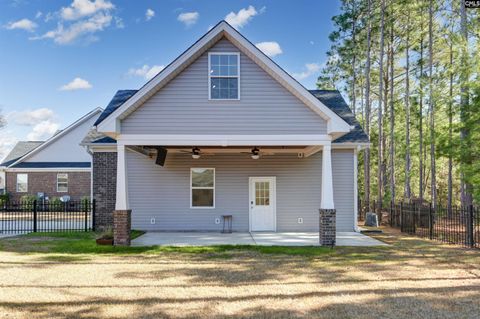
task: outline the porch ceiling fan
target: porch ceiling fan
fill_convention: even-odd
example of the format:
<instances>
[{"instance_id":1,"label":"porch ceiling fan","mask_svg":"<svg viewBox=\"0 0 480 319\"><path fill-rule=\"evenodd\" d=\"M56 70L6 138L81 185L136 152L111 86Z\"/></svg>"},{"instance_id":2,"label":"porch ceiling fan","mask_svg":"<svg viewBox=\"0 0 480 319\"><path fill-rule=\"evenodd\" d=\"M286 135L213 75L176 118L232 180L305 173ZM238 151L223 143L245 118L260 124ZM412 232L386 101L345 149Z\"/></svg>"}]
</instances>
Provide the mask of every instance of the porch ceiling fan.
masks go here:
<instances>
[{"instance_id":1,"label":"porch ceiling fan","mask_svg":"<svg viewBox=\"0 0 480 319\"><path fill-rule=\"evenodd\" d=\"M179 152L189 154L191 154L192 158L195 159L199 159L201 156L206 155L215 155L212 153L207 153L200 150L200 148L196 147L194 147L190 150L192 151L183 150L179 150Z\"/></svg>"},{"instance_id":2,"label":"porch ceiling fan","mask_svg":"<svg viewBox=\"0 0 480 319\"><path fill-rule=\"evenodd\" d=\"M259 148L258 147L254 147L250 152L240 152L244 154L248 154L250 155L252 159L256 160L260 158L261 153ZM262 155L264 155L263 153L262 151Z\"/></svg>"}]
</instances>

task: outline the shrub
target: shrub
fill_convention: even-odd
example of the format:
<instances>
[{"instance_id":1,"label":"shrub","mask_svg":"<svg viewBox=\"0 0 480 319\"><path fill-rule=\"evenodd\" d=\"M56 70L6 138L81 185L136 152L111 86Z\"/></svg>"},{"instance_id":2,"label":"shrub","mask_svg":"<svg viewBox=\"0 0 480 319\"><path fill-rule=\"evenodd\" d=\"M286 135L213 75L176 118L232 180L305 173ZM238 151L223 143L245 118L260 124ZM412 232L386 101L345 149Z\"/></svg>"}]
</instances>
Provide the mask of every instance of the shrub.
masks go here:
<instances>
[{"instance_id":1,"label":"shrub","mask_svg":"<svg viewBox=\"0 0 480 319\"><path fill-rule=\"evenodd\" d=\"M63 208L63 203L60 199L59 197L51 197L53 198L49 199L50 210L62 210Z\"/></svg>"},{"instance_id":2,"label":"shrub","mask_svg":"<svg viewBox=\"0 0 480 319\"><path fill-rule=\"evenodd\" d=\"M82 211L89 211L90 205L90 197L88 196L84 196L80 198L81 207Z\"/></svg>"},{"instance_id":3,"label":"shrub","mask_svg":"<svg viewBox=\"0 0 480 319\"><path fill-rule=\"evenodd\" d=\"M0 195L0 206L4 206L6 202L10 201L9 200L9 193L5 193Z\"/></svg>"},{"instance_id":4,"label":"shrub","mask_svg":"<svg viewBox=\"0 0 480 319\"><path fill-rule=\"evenodd\" d=\"M24 203L31 204L36 200L37 200L37 196L33 195L23 195L22 197L21 195L20 201Z\"/></svg>"},{"instance_id":5,"label":"shrub","mask_svg":"<svg viewBox=\"0 0 480 319\"><path fill-rule=\"evenodd\" d=\"M107 227L99 234L101 235L97 238L100 239L113 239L113 229L111 227Z\"/></svg>"}]
</instances>

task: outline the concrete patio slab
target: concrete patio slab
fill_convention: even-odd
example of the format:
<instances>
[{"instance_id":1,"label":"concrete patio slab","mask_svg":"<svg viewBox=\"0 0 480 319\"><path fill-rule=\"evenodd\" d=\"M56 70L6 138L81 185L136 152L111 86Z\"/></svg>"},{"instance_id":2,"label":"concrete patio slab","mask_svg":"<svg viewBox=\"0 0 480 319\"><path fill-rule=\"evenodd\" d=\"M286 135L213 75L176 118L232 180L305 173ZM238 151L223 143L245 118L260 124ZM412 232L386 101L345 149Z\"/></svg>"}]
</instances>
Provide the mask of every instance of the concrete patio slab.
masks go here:
<instances>
[{"instance_id":1,"label":"concrete patio slab","mask_svg":"<svg viewBox=\"0 0 480 319\"><path fill-rule=\"evenodd\" d=\"M288 232L284 233L280 232L268 232L238 233L226 234L211 232L148 232L132 241L132 246L151 246L155 245L170 246L200 246L223 245L251 245L274 246L319 246L318 232ZM355 232L339 232L337 235L337 246L385 246L388 245L371 237Z\"/></svg>"},{"instance_id":2,"label":"concrete patio slab","mask_svg":"<svg viewBox=\"0 0 480 319\"><path fill-rule=\"evenodd\" d=\"M226 234L211 232L148 232L143 235L131 241L131 246L150 246L154 245L169 246L202 246L225 245L254 245L255 243L253 239L249 233L236 233Z\"/></svg>"}]
</instances>

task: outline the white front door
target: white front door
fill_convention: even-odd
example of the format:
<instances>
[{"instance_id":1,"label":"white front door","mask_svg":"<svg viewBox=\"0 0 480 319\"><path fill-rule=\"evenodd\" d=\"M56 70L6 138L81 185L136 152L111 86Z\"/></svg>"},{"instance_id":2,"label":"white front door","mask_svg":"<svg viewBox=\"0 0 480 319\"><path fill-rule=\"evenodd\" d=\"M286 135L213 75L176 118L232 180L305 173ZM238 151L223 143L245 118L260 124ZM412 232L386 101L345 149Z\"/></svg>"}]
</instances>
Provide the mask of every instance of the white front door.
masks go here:
<instances>
[{"instance_id":1,"label":"white front door","mask_svg":"<svg viewBox=\"0 0 480 319\"><path fill-rule=\"evenodd\" d=\"M249 189L250 219L250 231L276 231L276 198L275 194L276 190L276 177L250 177L249 182Z\"/></svg>"}]
</instances>

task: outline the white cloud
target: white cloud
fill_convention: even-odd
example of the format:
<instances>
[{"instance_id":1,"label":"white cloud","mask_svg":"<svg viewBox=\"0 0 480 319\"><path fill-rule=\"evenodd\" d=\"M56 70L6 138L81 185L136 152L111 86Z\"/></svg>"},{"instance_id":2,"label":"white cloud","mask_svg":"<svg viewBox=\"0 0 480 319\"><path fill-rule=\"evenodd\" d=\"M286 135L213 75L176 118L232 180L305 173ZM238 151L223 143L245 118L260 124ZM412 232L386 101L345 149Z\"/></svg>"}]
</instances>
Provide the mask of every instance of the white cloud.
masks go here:
<instances>
[{"instance_id":1,"label":"white cloud","mask_svg":"<svg viewBox=\"0 0 480 319\"><path fill-rule=\"evenodd\" d=\"M165 68L165 66L163 65L154 65L150 67L149 65L144 65L140 68L136 68L138 69L132 68L128 70L127 75L132 76L136 76L143 77L148 80L152 78Z\"/></svg>"},{"instance_id":2,"label":"white cloud","mask_svg":"<svg viewBox=\"0 0 480 319\"><path fill-rule=\"evenodd\" d=\"M69 7L62 7L60 10L60 16L65 20L76 20L83 17L90 16L100 11L106 11L116 8L110 1L100 0L74 0Z\"/></svg>"},{"instance_id":3,"label":"white cloud","mask_svg":"<svg viewBox=\"0 0 480 319\"><path fill-rule=\"evenodd\" d=\"M199 13L197 12L185 12L178 15L177 20L183 23L187 26L190 26L194 24L198 21L199 15Z\"/></svg>"},{"instance_id":4,"label":"white cloud","mask_svg":"<svg viewBox=\"0 0 480 319\"><path fill-rule=\"evenodd\" d=\"M42 17L43 13L41 11L37 11L36 16L35 14L35 19L40 19L38 18Z\"/></svg>"},{"instance_id":5,"label":"white cloud","mask_svg":"<svg viewBox=\"0 0 480 319\"><path fill-rule=\"evenodd\" d=\"M32 126L36 125L40 122L45 121L53 121L55 117L54 113L51 109L45 108L38 108L40 109L28 110L20 112L14 112L8 115L8 118L12 120L15 124L23 126Z\"/></svg>"},{"instance_id":6,"label":"white cloud","mask_svg":"<svg viewBox=\"0 0 480 319\"><path fill-rule=\"evenodd\" d=\"M7 115L9 123L21 126L31 127L32 129L27 135L27 140L44 140L56 132L59 128L57 117L53 110L46 108L39 108L37 109L13 112ZM7 152L11 149L17 140L13 134L7 132L8 139L4 139L4 134L0 134L0 157L5 156Z\"/></svg>"},{"instance_id":7,"label":"white cloud","mask_svg":"<svg viewBox=\"0 0 480 319\"><path fill-rule=\"evenodd\" d=\"M274 57L275 56L283 53L283 52L280 46L277 42L271 41L269 42L261 42L256 44L256 47L259 49L268 56L270 57Z\"/></svg>"},{"instance_id":8,"label":"white cloud","mask_svg":"<svg viewBox=\"0 0 480 319\"><path fill-rule=\"evenodd\" d=\"M314 42L314 41L313 42L312 40L308 42L312 45L316 44Z\"/></svg>"},{"instance_id":9,"label":"white cloud","mask_svg":"<svg viewBox=\"0 0 480 319\"><path fill-rule=\"evenodd\" d=\"M53 135L59 128L59 124L55 122L48 120L47 121L43 121L35 125L32 130L27 136L27 139L32 141L43 140Z\"/></svg>"},{"instance_id":10,"label":"white cloud","mask_svg":"<svg viewBox=\"0 0 480 319\"><path fill-rule=\"evenodd\" d=\"M252 18L258 14L259 14L255 8L255 7L251 5L247 8L243 8L236 13L234 12L230 12L225 18L226 22L227 22L232 26L235 28L239 29L246 25ZM262 7L260 10L260 14L264 12L265 12L266 8L267 7Z\"/></svg>"},{"instance_id":11,"label":"white cloud","mask_svg":"<svg viewBox=\"0 0 480 319\"><path fill-rule=\"evenodd\" d=\"M58 11L54 13L48 13L45 17L45 22L54 19L58 20L56 28L48 31L42 35L31 37L30 40L52 39L56 44L70 44L82 38L87 44L99 39L94 34L104 30L114 22L114 26L120 29L124 27L122 19L112 14L115 7L109 0L75 0L67 7L63 7Z\"/></svg>"},{"instance_id":12,"label":"white cloud","mask_svg":"<svg viewBox=\"0 0 480 319\"><path fill-rule=\"evenodd\" d=\"M88 81L78 77L77 77L71 81L71 82L67 84L62 86L59 90L64 91L71 91L75 90L88 89L92 88L92 86Z\"/></svg>"},{"instance_id":13,"label":"white cloud","mask_svg":"<svg viewBox=\"0 0 480 319\"><path fill-rule=\"evenodd\" d=\"M72 24L67 27L64 27L63 23L59 23L56 29L47 32L41 36L37 37L32 37L31 40L48 39L53 39L56 43L61 44L69 44L73 42L82 36L86 35L90 35L95 33L99 31L103 31L106 27L110 26L113 17L111 15L103 13L99 13L89 18L76 22Z\"/></svg>"},{"instance_id":14,"label":"white cloud","mask_svg":"<svg viewBox=\"0 0 480 319\"><path fill-rule=\"evenodd\" d=\"M145 17L146 21L148 21L152 19L155 15L155 14L154 10L153 10L149 8L146 10Z\"/></svg>"},{"instance_id":15,"label":"white cloud","mask_svg":"<svg viewBox=\"0 0 480 319\"><path fill-rule=\"evenodd\" d=\"M4 161L3 160L8 154L17 142L18 140L15 136L12 131L8 131L1 134L0 135L0 162Z\"/></svg>"},{"instance_id":16,"label":"white cloud","mask_svg":"<svg viewBox=\"0 0 480 319\"><path fill-rule=\"evenodd\" d=\"M33 32L37 26L38 25L34 22L28 19L25 18L14 22L12 22L8 23L5 27L10 30L17 29L21 29L29 32Z\"/></svg>"},{"instance_id":17,"label":"white cloud","mask_svg":"<svg viewBox=\"0 0 480 319\"><path fill-rule=\"evenodd\" d=\"M50 12L49 12L45 15L44 22L48 22L54 19L55 15L54 13Z\"/></svg>"},{"instance_id":18,"label":"white cloud","mask_svg":"<svg viewBox=\"0 0 480 319\"><path fill-rule=\"evenodd\" d=\"M302 80L307 78L313 75L320 70L321 66L317 63L306 63L305 66L306 70L302 72L298 73L293 73L292 75L298 80Z\"/></svg>"}]
</instances>

